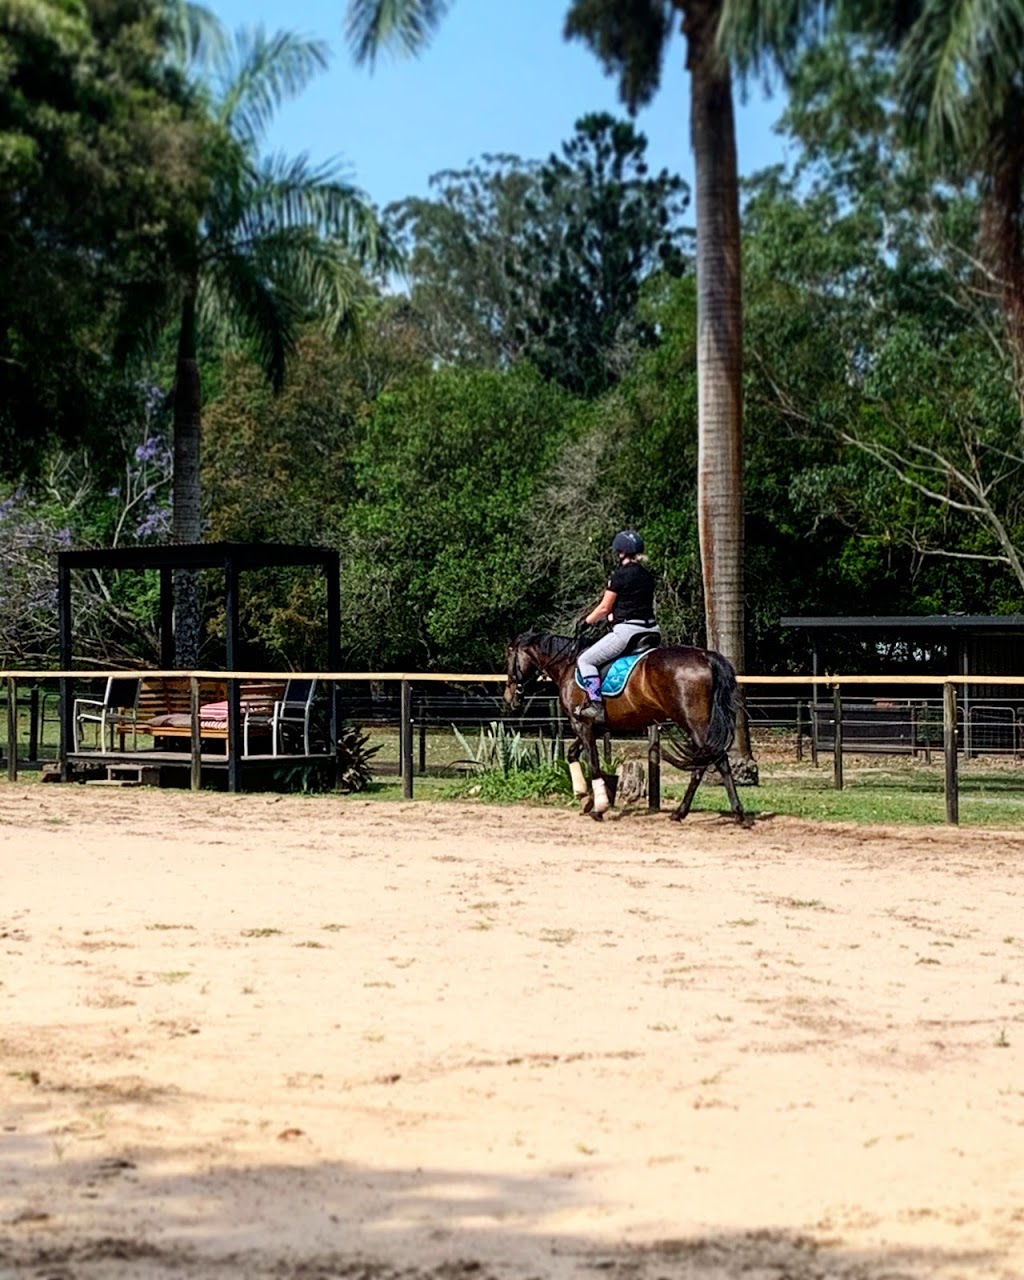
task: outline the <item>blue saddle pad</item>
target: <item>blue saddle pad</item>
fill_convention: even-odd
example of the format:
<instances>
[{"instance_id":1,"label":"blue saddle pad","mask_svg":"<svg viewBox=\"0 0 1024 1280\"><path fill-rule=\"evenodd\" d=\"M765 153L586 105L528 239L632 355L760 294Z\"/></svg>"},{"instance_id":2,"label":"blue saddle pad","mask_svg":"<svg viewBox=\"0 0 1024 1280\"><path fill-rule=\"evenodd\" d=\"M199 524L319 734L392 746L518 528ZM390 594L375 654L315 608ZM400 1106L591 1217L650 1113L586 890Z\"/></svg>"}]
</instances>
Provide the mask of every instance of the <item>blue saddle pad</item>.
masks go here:
<instances>
[{"instance_id":1,"label":"blue saddle pad","mask_svg":"<svg viewBox=\"0 0 1024 1280\"><path fill-rule=\"evenodd\" d=\"M635 667L651 650L645 652L633 654L615 659L609 667L602 672L602 696L606 698L614 697L622 693L631 674ZM577 669L576 674L576 685L581 688L585 688Z\"/></svg>"}]
</instances>

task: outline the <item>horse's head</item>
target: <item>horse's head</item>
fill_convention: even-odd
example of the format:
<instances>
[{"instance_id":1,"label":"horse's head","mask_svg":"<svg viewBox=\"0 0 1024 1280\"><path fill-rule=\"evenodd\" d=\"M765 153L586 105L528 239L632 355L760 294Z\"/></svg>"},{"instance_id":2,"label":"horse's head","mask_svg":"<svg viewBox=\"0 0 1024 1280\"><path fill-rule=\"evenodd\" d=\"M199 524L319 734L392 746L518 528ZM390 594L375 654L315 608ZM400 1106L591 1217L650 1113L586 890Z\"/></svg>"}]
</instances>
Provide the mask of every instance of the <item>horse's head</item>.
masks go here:
<instances>
[{"instance_id":1,"label":"horse's head","mask_svg":"<svg viewBox=\"0 0 1024 1280\"><path fill-rule=\"evenodd\" d=\"M509 646L507 652L507 682L503 699L512 710L520 710L525 695L541 674L532 642L532 633L523 633Z\"/></svg>"}]
</instances>

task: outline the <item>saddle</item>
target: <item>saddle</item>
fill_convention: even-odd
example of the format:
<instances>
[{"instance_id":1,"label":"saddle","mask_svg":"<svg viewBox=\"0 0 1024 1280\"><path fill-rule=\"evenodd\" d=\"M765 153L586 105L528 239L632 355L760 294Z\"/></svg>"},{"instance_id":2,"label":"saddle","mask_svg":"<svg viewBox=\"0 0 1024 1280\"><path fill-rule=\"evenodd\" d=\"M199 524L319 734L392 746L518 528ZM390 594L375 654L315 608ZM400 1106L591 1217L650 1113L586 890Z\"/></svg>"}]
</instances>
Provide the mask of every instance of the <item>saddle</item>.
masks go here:
<instances>
[{"instance_id":1,"label":"saddle","mask_svg":"<svg viewBox=\"0 0 1024 1280\"><path fill-rule=\"evenodd\" d=\"M602 697L607 698L618 696L623 692L630 676L637 665L647 654L657 648L660 642L660 633L643 632L632 637L624 653L611 661L599 667ZM577 688L585 688L577 669L575 677Z\"/></svg>"}]
</instances>

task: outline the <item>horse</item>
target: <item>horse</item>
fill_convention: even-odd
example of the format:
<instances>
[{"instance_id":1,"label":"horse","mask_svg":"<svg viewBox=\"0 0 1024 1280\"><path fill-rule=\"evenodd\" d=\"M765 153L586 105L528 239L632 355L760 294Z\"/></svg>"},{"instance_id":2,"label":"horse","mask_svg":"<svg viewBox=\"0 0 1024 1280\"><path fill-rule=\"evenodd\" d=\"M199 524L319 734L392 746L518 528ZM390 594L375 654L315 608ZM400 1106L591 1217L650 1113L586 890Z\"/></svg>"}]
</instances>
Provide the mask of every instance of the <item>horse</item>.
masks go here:
<instances>
[{"instance_id":1,"label":"horse","mask_svg":"<svg viewBox=\"0 0 1024 1280\"><path fill-rule=\"evenodd\" d=\"M722 777L735 821L746 822L727 754L733 741L740 698L734 667L718 652L680 645L665 645L642 654L622 693L605 701L605 727L611 732L642 730L654 725L673 724L682 733L662 748L662 758L692 775L682 801L670 816L679 822L688 815L696 791L708 768L713 766ZM575 682L576 658L585 644L578 638L530 630L518 636L508 649L507 682L503 700L514 710L521 707L524 696L542 676L556 684L562 708L569 718L576 737L567 754L574 793L582 801L582 811L600 819L611 805L606 780L600 768L595 725L577 714L587 703L587 694ZM588 753L593 779L592 800L579 759L583 749Z\"/></svg>"}]
</instances>

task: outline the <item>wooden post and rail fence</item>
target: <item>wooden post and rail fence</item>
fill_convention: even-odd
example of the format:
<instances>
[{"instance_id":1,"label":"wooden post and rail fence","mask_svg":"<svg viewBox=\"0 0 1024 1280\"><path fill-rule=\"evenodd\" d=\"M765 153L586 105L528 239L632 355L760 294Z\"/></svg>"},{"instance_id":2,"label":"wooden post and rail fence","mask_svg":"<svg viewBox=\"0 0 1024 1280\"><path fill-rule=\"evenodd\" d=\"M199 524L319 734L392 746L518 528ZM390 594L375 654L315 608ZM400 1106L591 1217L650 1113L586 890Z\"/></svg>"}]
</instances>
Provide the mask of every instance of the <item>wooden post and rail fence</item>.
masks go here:
<instances>
[{"instance_id":1,"label":"wooden post and rail fence","mask_svg":"<svg viewBox=\"0 0 1024 1280\"><path fill-rule=\"evenodd\" d=\"M400 731L399 770L406 799L414 796L414 737L418 727L420 769L425 768L426 742L425 719L414 720L414 687L433 684L505 684L505 674L389 672L269 672L145 670L80 670L0 670L7 701L6 756L8 780L15 781L18 775L18 705L30 708L29 760L37 758L39 743L38 727L39 681L60 681L60 760L63 778L69 776L67 756L72 738L73 683L78 680L172 678L189 682L191 721L189 744L190 781L193 789L200 788L202 775L200 707L200 680L226 680L234 694L230 701L237 718L240 681L313 679L336 688L347 683L399 684L400 688ZM958 686L1024 686L1023 676L948 675L876 676L830 674L817 676L739 676L743 688L801 686L832 690L833 766L835 788L843 788L843 689L875 685L942 688L946 821L954 824L959 821L958 751ZM659 729L654 725L648 735L648 806L653 810L660 809L661 793ZM239 789L239 765L229 766L229 790ZM19 687L31 682L34 687L19 705ZM798 739L802 737L803 704L797 703ZM817 764L816 735L811 734L812 752Z\"/></svg>"}]
</instances>

